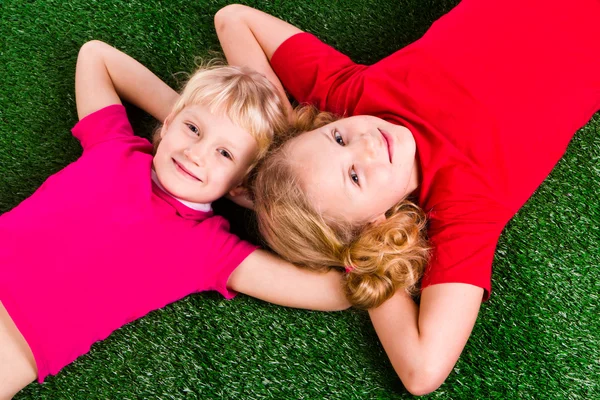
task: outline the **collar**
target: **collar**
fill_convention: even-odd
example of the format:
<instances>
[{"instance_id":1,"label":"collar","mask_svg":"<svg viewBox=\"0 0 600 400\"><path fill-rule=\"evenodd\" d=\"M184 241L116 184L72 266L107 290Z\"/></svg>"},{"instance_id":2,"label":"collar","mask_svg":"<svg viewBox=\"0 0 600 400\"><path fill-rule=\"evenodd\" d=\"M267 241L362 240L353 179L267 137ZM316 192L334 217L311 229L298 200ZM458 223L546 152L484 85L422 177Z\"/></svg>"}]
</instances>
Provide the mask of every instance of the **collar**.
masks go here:
<instances>
[{"instance_id":1,"label":"collar","mask_svg":"<svg viewBox=\"0 0 600 400\"><path fill-rule=\"evenodd\" d=\"M151 171L153 185L155 188L154 192L161 198L173 206L181 216L186 218L195 219L206 217L208 214L212 214L212 208L211 203L198 203L192 202L178 198L169 193L159 181L157 176L154 170Z\"/></svg>"}]
</instances>

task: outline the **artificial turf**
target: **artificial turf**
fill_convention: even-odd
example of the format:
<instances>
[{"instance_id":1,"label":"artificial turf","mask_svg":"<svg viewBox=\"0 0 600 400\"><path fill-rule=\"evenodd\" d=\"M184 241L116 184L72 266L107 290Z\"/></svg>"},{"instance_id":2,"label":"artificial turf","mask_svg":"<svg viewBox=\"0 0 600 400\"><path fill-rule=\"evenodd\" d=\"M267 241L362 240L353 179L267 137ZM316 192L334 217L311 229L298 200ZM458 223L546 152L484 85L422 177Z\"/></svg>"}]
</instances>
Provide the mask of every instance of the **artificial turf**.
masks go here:
<instances>
[{"instance_id":1,"label":"artificial turf","mask_svg":"<svg viewBox=\"0 0 600 400\"><path fill-rule=\"evenodd\" d=\"M43 384L30 384L15 399L364 399L393 399L410 397L397 378L378 341L365 312L353 310L331 314L281 308L240 295L231 302L211 293L192 295L124 327ZM507 226L499 242L494 263L492 299L482 306L479 320L460 359L444 385L428 398L441 399L525 398L530 399L600 399L599 249L600 235L600 117L598 113L574 138L565 156L539 190ZM219 0L136 0L130 1L108 0L0 0L0 212L6 212L30 195L48 176L78 158L82 150L69 131L77 120L74 96L74 72L78 48L89 39L101 39L135 57L173 86L179 85L178 73L192 71L197 57L208 58L210 50L220 49L211 21L216 11L228 2ZM420 37L434 20L452 8L458 0L416 0L276 1L245 2L309 30L360 62L371 63ZM130 107L132 123L140 135L148 136L153 126L151 118ZM220 205L231 217L239 219L239 213Z\"/></svg>"}]
</instances>

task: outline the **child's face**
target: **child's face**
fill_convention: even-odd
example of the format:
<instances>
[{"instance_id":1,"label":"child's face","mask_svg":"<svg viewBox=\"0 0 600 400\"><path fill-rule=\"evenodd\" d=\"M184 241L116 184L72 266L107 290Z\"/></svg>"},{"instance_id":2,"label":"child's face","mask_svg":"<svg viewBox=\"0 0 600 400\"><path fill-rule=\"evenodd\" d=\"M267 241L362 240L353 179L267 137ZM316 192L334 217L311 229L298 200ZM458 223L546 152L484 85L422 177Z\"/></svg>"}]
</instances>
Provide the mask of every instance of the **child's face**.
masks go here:
<instances>
[{"instance_id":1,"label":"child's face","mask_svg":"<svg viewBox=\"0 0 600 400\"><path fill-rule=\"evenodd\" d=\"M157 148L153 163L158 180L170 194L183 200L199 203L209 203L221 197L239 186L255 159L258 149L257 143L250 133L235 124L226 116L211 113L207 107L200 105L185 106L186 107L167 123L163 127L160 133L161 141Z\"/></svg>"},{"instance_id":2,"label":"child's face","mask_svg":"<svg viewBox=\"0 0 600 400\"><path fill-rule=\"evenodd\" d=\"M329 217L357 223L373 222L384 217L385 212L415 190L418 184L418 172L415 159L416 147L412 133L406 128L372 116L355 116L339 120L312 131L304 133L286 143L286 156L295 171L301 185L316 208Z\"/></svg>"}]
</instances>

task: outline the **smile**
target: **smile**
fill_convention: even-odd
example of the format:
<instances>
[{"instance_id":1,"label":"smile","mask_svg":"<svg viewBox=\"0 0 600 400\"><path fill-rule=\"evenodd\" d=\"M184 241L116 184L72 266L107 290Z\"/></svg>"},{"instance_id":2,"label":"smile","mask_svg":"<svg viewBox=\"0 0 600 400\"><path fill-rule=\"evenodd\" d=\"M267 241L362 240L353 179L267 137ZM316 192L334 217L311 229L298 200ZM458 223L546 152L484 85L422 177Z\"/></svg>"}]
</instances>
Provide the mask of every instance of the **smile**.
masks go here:
<instances>
[{"instance_id":1,"label":"smile","mask_svg":"<svg viewBox=\"0 0 600 400\"><path fill-rule=\"evenodd\" d=\"M378 128L379 131L383 137L386 144L390 163L392 163L393 155L393 139L390 135L390 134Z\"/></svg>"},{"instance_id":2,"label":"smile","mask_svg":"<svg viewBox=\"0 0 600 400\"><path fill-rule=\"evenodd\" d=\"M188 179L202 182L202 180L197 177L191 172L187 169L181 164L179 163L174 159L172 159L174 164L175 164L177 171L182 175Z\"/></svg>"}]
</instances>

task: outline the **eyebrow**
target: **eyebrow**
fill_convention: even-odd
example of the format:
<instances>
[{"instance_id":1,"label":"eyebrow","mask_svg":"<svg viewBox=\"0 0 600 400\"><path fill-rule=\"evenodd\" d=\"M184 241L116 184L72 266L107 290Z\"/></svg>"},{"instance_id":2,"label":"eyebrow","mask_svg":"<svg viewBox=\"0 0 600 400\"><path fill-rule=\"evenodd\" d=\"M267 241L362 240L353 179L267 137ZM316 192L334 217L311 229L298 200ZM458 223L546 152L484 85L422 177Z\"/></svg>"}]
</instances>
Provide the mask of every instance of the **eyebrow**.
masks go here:
<instances>
[{"instance_id":1,"label":"eyebrow","mask_svg":"<svg viewBox=\"0 0 600 400\"><path fill-rule=\"evenodd\" d=\"M196 114L188 111L183 115L183 119L185 120L189 120L195 124L198 125L204 125L201 118L198 118Z\"/></svg>"},{"instance_id":2,"label":"eyebrow","mask_svg":"<svg viewBox=\"0 0 600 400\"><path fill-rule=\"evenodd\" d=\"M228 151L233 155L233 161L237 161L237 156L232 152L238 153L240 152L239 148L235 141L231 140L230 136L224 135L224 141ZM187 112L187 115L184 115L184 120L187 119L199 126L205 127L205 122L194 113L190 112Z\"/></svg>"},{"instance_id":3,"label":"eyebrow","mask_svg":"<svg viewBox=\"0 0 600 400\"><path fill-rule=\"evenodd\" d=\"M322 132L321 130L321 133L328 141L333 143L334 142L332 136L327 131L323 130Z\"/></svg>"}]
</instances>

